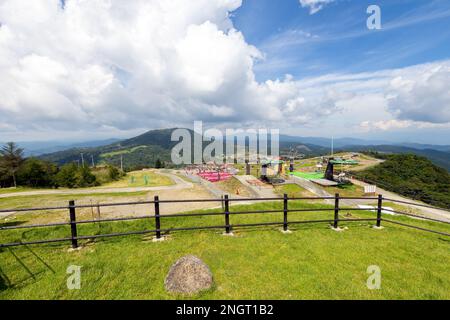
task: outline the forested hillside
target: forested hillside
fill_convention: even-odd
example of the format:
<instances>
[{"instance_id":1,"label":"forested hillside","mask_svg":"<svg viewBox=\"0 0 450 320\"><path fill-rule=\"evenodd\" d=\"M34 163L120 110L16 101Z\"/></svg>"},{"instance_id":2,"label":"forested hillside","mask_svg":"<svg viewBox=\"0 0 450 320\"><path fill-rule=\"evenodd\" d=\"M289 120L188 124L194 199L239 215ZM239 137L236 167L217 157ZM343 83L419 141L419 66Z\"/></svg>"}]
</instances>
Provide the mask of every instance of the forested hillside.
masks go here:
<instances>
[{"instance_id":1,"label":"forested hillside","mask_svg":"<svg viewBox=\"0 0 450 320\"><path fill-rule=\"evenodd\" d=\"M153 130L136 137L118 142L105 146L90 148L75 148L45 155L40 156L40 158L49 161L62 165L68 163L80 161L82 152L86 162L91 163L93 160L95 164L108 164L120 166L122 160L125 171L147 167L155 167L158 161L169 165L171 148L177 143L171 141L171 134L173 129L167 129L165 130Z\"/></svg>"},{"instance_id":2,"label":"forested hillside","mask_svg":"<svg viewBox=\"0 0 450 320\"><path fill-rule=\"evenodd\" d=\"M359 152L370 151L377 152L381 154L413 154L425 157L432 161L436 165L443 168L447 169L447 171L450 171L450 152L444 151L446 147L443 147L441 151L432 149L421 149L409 147L400 146L396 145L380 145L366 146L360 145L362 146L348 146L338 149L345 151L355 151Z\"/></svg>"},{"instance_id":3,"label":"forested hillside","mask_svg":"<svg viewBox=\"0 0 450 320\"><path fill-rule=\"evenodd\" d=\"M446 208L450 208L450 175L448 171L435 165L425 157L409 154L398 154L394 155L387 155L383 156L387 161L364 171L354 173L354 175L360 179L376 184L383 188L393 192L437 206Z\"/></svg>"}]
</instances>

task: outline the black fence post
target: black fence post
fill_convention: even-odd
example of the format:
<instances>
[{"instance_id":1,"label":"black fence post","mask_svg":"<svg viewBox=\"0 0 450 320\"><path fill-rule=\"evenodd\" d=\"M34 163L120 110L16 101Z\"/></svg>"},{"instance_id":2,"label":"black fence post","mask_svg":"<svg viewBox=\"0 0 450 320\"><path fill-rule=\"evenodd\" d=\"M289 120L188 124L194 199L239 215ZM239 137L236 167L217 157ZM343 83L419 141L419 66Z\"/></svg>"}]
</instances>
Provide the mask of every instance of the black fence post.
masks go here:
<instances>
[{"instance_id":1,"label":"black fence post","mask_svg":"<svg viewBox=\"0 0 450 320\"><path fill-rule=\"evenodd\" d=\"M155 223L156 235L156 239L161 239L161 226L160 215L160 211L159 196L155 196L154 198L155 214Z\"/></svg>"},{"instance_id":2,"label":"black fence post","mask_svg":"<svg viewBox=\"0 0 450 320\"><path fill-rule=\"evenodd\" d=\"M69 212L71 231L71 238L72 248L74 249L78 248L77 232L76 215L75 202L76 201L73 200L69 201Z\"/></svg>"},{"instance_id":3,"label":"black fence post","mask_svg":"<svg viewBox=\"0 0 450 320\"><path fill-rule=\"evenodd\" d=\"M224 202L225 208L224 212L225 216L225 226L226 234L230 234L231 232L230 219L229 214L230 216L229 209L229 199L228 195L225 195L224 198Z\"/></svg>"},{"instance_id":4,"label":"black fence post","mask_svg":"<svg viewBox=\"0 0 450 320\"><path fill-rule=\"evenodd\" d=\"M336 193L335 196L335 202L334 219L334 229L336 229L338 228L339 218L339 200L340 196L339 193Z\"/></svg>"},{"instance_id":5,"label":"black fence post","mask_svg":"<svg viewBox=\"0 0 450 320\"><path fill-rule=\"evenodd\" d=\"M378 195L378 199L377 216L377 227L379 228L381 227L382 213L382 209L383 197L380 193L380 195Z\"/></svg>"},{"instance_id":6,"label":"black fence post","mask_svg":"<svg viewBox=\"0 0 450 320\"><path fill-rule=\"evenodd\" d=\"M288 195L286 194L284 194L283 204L284 206L283 211L284 215L283 228L283 229L286 233L288 230Z\"/></svg>"}]
</instances>

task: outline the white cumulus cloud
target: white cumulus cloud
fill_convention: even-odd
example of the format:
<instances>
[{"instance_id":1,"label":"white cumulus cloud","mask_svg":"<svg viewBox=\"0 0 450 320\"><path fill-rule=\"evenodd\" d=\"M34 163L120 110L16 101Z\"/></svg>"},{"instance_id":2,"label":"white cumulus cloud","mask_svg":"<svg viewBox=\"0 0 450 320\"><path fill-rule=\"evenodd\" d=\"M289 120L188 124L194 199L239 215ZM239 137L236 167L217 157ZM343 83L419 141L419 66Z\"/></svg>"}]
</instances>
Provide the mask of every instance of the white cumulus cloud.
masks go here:
<instances>
[{"instance_id":1,"label":"white cumulus cloud","mask_svg":"<svg viewBox=\"0 0 450 320\"><path fill-rule=\"evenodd\" d=\"M400 119L408 119L418 121L424 121L434 123L445 123L450 122L450 65L446 64L440 64L423 68L418 68L412 74L407 72L394 78L390 84L390 88L391 94L388 98L389 106L390 110Z\"/></svg>"},{"instance_id":2,"label":"white cumulus cloud","mask_svg":"<svg viewBox=\"0 0 450 320\"><path fill-rule=\"evenodd\" d=\"M136 0L132 1L112 0L66 0L64 9L58 0L0 0L0 135L9 132L72 132L76 131L109 132L133 132L140 129L192 124L194 120L237 126L262 124L282 127L299 127L305 125L319 127L317 123L334 115L342 115L342 126L348 127L351 118L358 122L395 120L434 123L450 123L449 98L450 63L446 61L400 69L358 74L332 74L314 78L296 80L292 76L260 82L256 80L254 70L255 60L264 60L264 53L247 42L243 34L233 26L229 14L241 6L241 0ZM329 1L301 0L302 4L316 11ZM375 118L383 113L383 118Z\"/></svg>"},{"instance_id":3,"label":"white cumulus cloud","mask_svg":"<svg viewBox=\"0 0 450 320\"><path fill-rule=\"evenodd\" d=\"M288 115L301 111L303 119L312 119L316 114L329 111L312 109L297 105L293 106L291 102L301 97L297 83L290 78L259 83L255 79L253 68L255 60L264 57L259 50L246 42L244 35L233 27L229 14L241 5L241 0L153 0L149 1L139 0L126 2L119 0L67 0L63 9L59 0L0 0L0 7L0 100L0 114L20 128L70 130L75 127L88 129L110 127L122 130L153 127L171 123L187 123L194 120L239 122L273 120L283 120ZM335 105L325 102L322 108L333 109Z\"/></svg>"},{"instance_id":4,"label":"white cumulus cloud","mask_svg":"<svg viewBox=\"0 0 450 320\"><path fill-rule=\"evenodd\" d=\"M325 5L330 3L334 1L335 0L299 0L302 7L304 7L309 8L310 12L310 14L314 14L321 10Z\"/></svg>"}]
</instances>

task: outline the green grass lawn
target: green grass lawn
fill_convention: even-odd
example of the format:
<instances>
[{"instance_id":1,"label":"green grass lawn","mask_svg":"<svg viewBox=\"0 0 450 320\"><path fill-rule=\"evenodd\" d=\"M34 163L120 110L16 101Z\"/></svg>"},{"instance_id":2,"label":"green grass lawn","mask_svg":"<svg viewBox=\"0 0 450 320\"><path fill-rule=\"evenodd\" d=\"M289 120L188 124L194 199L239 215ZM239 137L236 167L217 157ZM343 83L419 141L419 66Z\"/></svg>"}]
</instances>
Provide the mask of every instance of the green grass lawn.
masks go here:
<instances>
[{"instance_id":1,"label":"green grass lawn","mask_svg":"<svg viewBox=\"0 0 450 320\"><path fill-rule=\"evenodd\" d=\"M145 196L148 193L144 191L142 192L134 192L96 193L92 193L86 192L86 194L67 195L61 194L44 195L34 196L17 196L4 198L0 199L0 209L18 209L23 208L53 206L68 206L68 201L76 199L79 202L84 203L87 201L93 200L101 202L105 199L112 198L124 198Z\"/></svg>"},{"instance_id":2,"label":"green grass lawn","mask_svg":"<svg viewBox=\"0 0 450 320\"><path fill-rule=\"evenodd\" d=\"M333 195L337 193L342 197L362 197L366 196L364 192L364 188L360 186L352 184L348 183L350 184L344 184L334 187L326 187L325 190L329 193Z\"/></svg>"},{"instance_id":3,"label":"green grass lawn","mask_svg":"<svg viewBox=\"0 0 450 320\"><path fill-rule=\"evenodd\" d=\"M290 173L293 175L309 180L318 179L323 179L324 177L324 173L320 172L321 173L315 172L301 172L298 171Z\"/></svg>"},{"instance_id":4,"label":"green grass lawn","mask_svg":"<svg viewBox=\"0 0 450 320\"><path fill-rule=\"evenodd\" d=\"M261 165L257 165L253 164L251 165L250 166L250 174L257 178L261 175ZM236 175L246 175L246 168L244 164L235 164L234 167L239 170L238 174Z\"/></svg>"},{"instance_id":5,"label":"green grass lawn","mask_svg":"<svg viewBox=\"0 0 450 320\"><path fill-rule=\"evenodd\" d=\"M311 197L315 197L317 196L307 190L295 184L286 184L279 186L275 186L275 191L278 195L282 196L286 194L291 198Z\"/></svg>"},{"instance_id":6,"label":"green grass lawn","mask_svg":"<svg viewBox=\"0 0 450 320\"><path fill-rule=\"evenodd\" d=\"M137 146L132 148L106 153L100 155L101 158L110 158L118 155L129 154L134 152L140 149L144 149L148 147L144 145L141 146Z\"/></svg>"},{"instance_id":7,"label":"green grass lawn","mask_svg":"<svg viewBox=\"0 0 450 320\"><path fill-rule=\"evenodd\" d=\"M309 160L310 162L299 161L295 161L294 164L295 168L304 168L315 167L317 160Z\"/></svg>"},{"instance_id":8,"label":"green grass lawn","mask_svg":"<svg viewBox=\"0 0 450 320\"><path fill-rule=\"evenodd\" d=\"M279 227L258 227L234 230L236 237L224 237L221 230L178 232L169 235L169 241L155 243L150 241L151 236L132 236L91 241L82 241L83 250L68 253L69 243L28 246L33 252L24 247L0 250L0 299L168 299L185 298L165 293L164 288L164 279L172 263L184 255L193 254L204 260L211 268L215 281L215 288L191 298L198 299L450 299L450 238L385 223L385 230L370 229L371 222L347 222L348 230L339 233L331 230L327 224L292 225L293 234L282 234ZM43 238L66 237L69 233L68 227L12 231L0 230L0 243L20 240L25 241ZM129 231L155 228L153 221L148 219L142 221L109 223L98 225L79 225L79 235ZM165 218L162 222L162 229L200 225L223 225L223 216ZM231 215L231 224L282 221L282 214L260 215ZM380 290L370 290L366 287L367 267L375 264L381 268L382 282ZM66 286L67 276L66 271L69 265L81 266L81 290L68 290ZM401 217L390 218L450 233L450 226ZM289 214L290 220L321 219L332 217L332 213L308 213ZM244 209L252 210L280 208L280 203L267 203L257 205L232 207L233 211ZM291 203L291 208L318 207L322 204ZM374 213L352 212L353 217L374 217Z\"/></svg>"},{"instance_id":9,"label":"green grass lawn","mask_svg":"<svg viewBox=\"0 0 450 320\"><path fill-rule=\"evenodd\" d=\"M35 189L26 187L18 187L16 188L0 188L0 195L2 194L6 194L22 192L37 190L39 189Z\"/></svg>"},{"instance_id":10,"label":"green grass lawn","mask_svg":"<svg viewBox=\"0 0 450 320\"><path fill-rule=\"evenodd\" d=\"M117 188L140 187L146 187L167 186L174 185L174 182L169 177L159 174L154 171L143 170L139 171L135 171L127 173L127 175L117 181L112 182L103 184L99 187L87 188L70 189L62 188L55 189L43 188L42 189L38 188L20 187L14 188L0 188L0 195L5 194L18 193L32 191L62 190L82 190L86 191L86 194L89 194L89 190L96 189Z\"/></svg>"},{"instance_id":11,"label":"green grass lawn","mask_svg":"<svg viewBox=\"0 0 450 320\"><path fill-rule=\"evenodd\" d=\"M217 187L231 195L239 195L245 197L251 198L252 194L248 188L242 184L239 180L234 177L232 177L229 179L214 183Z\"/></svg>"},{"instance_id":12,"label":"green grass lawn","mask_svg":"<svg viewBox=\"0 0 450 320\"><path fill-rule=\"evenodd\" d=\"M130 172L120 180L102 185L101 188L111 188L142 187L168 186L175 184L169 177L159 174L153 171L143 170L145 171L138 171Z\"/></svg>"}]
</instances>

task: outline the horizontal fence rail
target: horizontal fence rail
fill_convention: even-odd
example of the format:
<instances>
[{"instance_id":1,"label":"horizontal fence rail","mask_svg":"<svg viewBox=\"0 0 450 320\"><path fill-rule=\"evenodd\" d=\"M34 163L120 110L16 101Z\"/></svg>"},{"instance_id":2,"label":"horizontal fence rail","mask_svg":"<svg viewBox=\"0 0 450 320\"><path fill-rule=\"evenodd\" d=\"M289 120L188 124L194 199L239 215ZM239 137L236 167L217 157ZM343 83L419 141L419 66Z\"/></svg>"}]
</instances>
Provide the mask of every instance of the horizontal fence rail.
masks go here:
<instances>
[{"instance_id":1,"label":"horizontal fence rail","mask_svg":"<svg viewBox=\"0 0 450 320\"><path fill-rule=\"evenodd\" d=\"M154 234L156 239L162 239L164 234L179 231L208 230L224 230L224 234L232 234L233 228L242 228L262 226L281 226L286 233L291 225L322 223L329 223L334 229L338 229L341 222L375 222L380 229L382 221L402 226L445 236L450 236L449 233L438 231L412 225L382 217L382 212L386 211L418 219L446 224L450 224L450 222L385 208L383 206L383 201L387 201L436 209L435 207L408 202L385 198L381 194L377 197L341 197L338 193L333 197L290 197L286 194L281 198L259 198L231 199L227 195L220 199L165 200L161 200L157 195L153 201L145 201L80 205L76 205L72 199L67 206L33 208L7 209L0 210L0 213L33 212L46 211L69 210L69 221L44 224L36 224L0 227L0 231L66 226L70 226L70 236L62 238L30 241L24 241L0 244L0 248L27 245L70 242L74 249L79 247L78 240L89 240L122 236ZM112 218L85 220L76 220L76 209L127 206L133 205L153 205L154 214L135 217ZM109 222L132 221L137 220L153 220L155 227L148 230L110 233L93 235L78 235L78 225L87 224L96 224ZM222 212L197 212L182 214L161 214L160 204L177 203L200 203L203 202L217 202L222 204ZM180 228L162 228L163 219L182 217L200 217L203 216L224 216L224 225L184 227ZM230 210L230 203L267 201L278 201L282 202L283 207L279 209L269 210L235 211ZM283 214L283 221L240 224L231 224L232 216L262 214L273 214L275 213ZM303 200L334 200L334 205L329 208L309 208L289 209L289 201L301 201ZM309 220L293 221L288 219L290 213L300 213L303 212L332 212L334 218L318 220ZM345 207L341 205L343 200L377 200L377 206L373 208L357 208ZM339 213L343 211L369 211L377 213L375 218L341 218Z\"/></svg>"}]
</instances>

